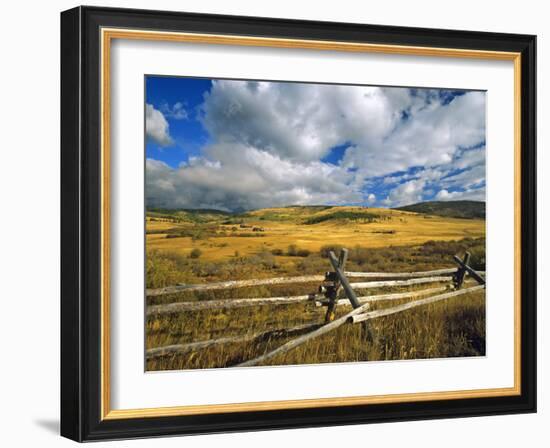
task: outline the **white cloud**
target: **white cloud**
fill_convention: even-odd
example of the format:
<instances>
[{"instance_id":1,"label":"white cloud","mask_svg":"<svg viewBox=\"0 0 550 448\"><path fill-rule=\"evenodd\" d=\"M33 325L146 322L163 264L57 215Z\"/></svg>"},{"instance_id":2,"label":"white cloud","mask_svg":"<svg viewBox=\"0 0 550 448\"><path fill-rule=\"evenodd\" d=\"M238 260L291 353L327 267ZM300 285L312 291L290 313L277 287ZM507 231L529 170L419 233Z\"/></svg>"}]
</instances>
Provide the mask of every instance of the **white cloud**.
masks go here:
<instances>
[{"instance_id":1,"label":"white cloud","mask_svg":"<svg viewBox=\"0 0 550 448\"><path fill-rule=\"evenodd\" d=\"M354 146L346 152L344 162L346 166L359 168L370 176L379 176L407 169L412 166L431 166L450 162L460 147L470 147L485 139L485 94L481 92L467 92L445 105L437 98L434 90L354 86L228 81L215 81L203 104L203 123L211 134L219 141L237 142L253 146L292 160L314 160L325 156L332 147L350 142Z\"/></svg>"},{"instance_id":2,"label":"white cloud","mask_svg":"<svg viewBox=\"0 0 550 448\"><path fill-rule=\"evenodd\" d=\"M485 201L485 145L475 149L459 150L451 162L432 167L419 170L409 173L384 177L382 181L383 185L396 185L389 193L383 203L388 206L407 205L414 202L419 202L432 197L437 190L434 200L474 200ZM450 192L451 188L460 190Z\"/></svg>"},{"instance_id":3,"label":"white cloud","mask_svg":"<svg viewBox=\"0 0 550 448\"><path fill-rule=\"evenodd\" d=\"M448 187L452 187L452 186L464 188L469 188L474 186L483 184L485 180L485 164L481 165L477 165L473 167L467 169L457 174L449 176L443 179L440 183L441 186Z\"/></svg>"},{"instance_id":4,"label":"white cloud","mask_svg":"<svg viewBox=\"0 0 550 448\"><path fill-rule=\"evenodd\" d=\"M169 125L165 117L162 112L154 108L154 106L150 104L146 104L146 137L162 147L170 146L174 143L169 133Z\"/></svg>"},{"instance_id":5,"label":"white cloud","mask_svg":"<svg viewBox=\"0 0 550 448\"><path fill-rule=\"evenodd\" d=\"M206 93L198 114L213 144L201 149L201 155L177 169L156 165L157 161L147 161L148 196L155 199L157 205L181 207L212 207L230 209L242 208L246 209L291 204L330 204L363 203L396 206L421 201L439 191L438 195L457 196L456 190L472 191L471 196L481 197L480 189L485 179L485 147L478 147L485 139L485 94L481 92L468 92L447 103L441 99L438 90L284 83L227 81L213 81L211 92ZM151 105L147 105L147 136L163 147L173 143L165 116ZM334 147L349 144L339 165L320 162ZM168 115L187 117L183 103L176 103L172 107L160 108ZM380 178L385 190L384 195L372 190L374 178Z\"/></svg>"},{"instance_id":6,"label":"white cloud","mask_svg":"<svg viewBox=\"0 0 550 448\"><path fill-rule=\"evenodd\" d=\"M176 102L171 106L165 102L160 109L164 115L166 117L177 120L181 120L188 119L189 115L182 102Z\"/></svg>"},{"instance_id":7,"label":"white cloud","mask_svg":"<svg viewBox=\"0 0 550 448\"><path fill-rule=\"evenodd\" d=\"M383 202L388 206L395 207L421 202L423 198L423 190L426 184L425 179L419 179L415 180L411 180L401 184L397 187L390 191L389 195Z\"/></svg>"},{"instance_id":8,"label":"white cloud","mask_svg":"<svg viewBox=\"0 0 550 448\"><path fill-rule=\"evenodd\" d=\"M224 143L211 146L206 149L209 158L195 158L175 169L160 161L148 159L146 165L146 181L147 201L149 205L188 208L214 208L228 210L250 209L297 204L339 204L358 203L362 201L362 197L351 184L353 180L353 176L340 168L316 161L300 163L284 160L277 156L249 146Z\"/></svg>"},{"instance_id":9,"label":"white cloud","mask_svg":"<svg viewBox=\"0 0 550 448\"><path fill-rule=\"evenodd\" d=\"M463 169L474 166L479 165L485 165L486 157L486 149L484 145L472 150L468 150L461 152L454 164L454 167L458 169Z\"/></svg>"},{"instance_id":10,"label":"white cloud","mask_svg":"<svg viewBox=\"0 0 550 448\"><path fill-rule=\"evenodd\" d=\"M435 199L440 201L463 200L470 200L485 201L486 194L485 187L484 187L462 191L458 191L450 192L445 189L440 190L436 195Z\"/></svg>"},{"instance_id":11,"label":"white cloud","mask_svg":"<svg viewBox=\"0 0 550 448\"><path fill-rule=\"evenodd\" d=\"M435 100L418 109L418 97L409 96L409 106L412 110L405 121L400 121L392 131L381 139L359 142L353 151L346 152L345 164L363 169L368 176L380 176L399 171L406 171L409 167L420 166L430 167L450 163L461 147L468 147L481 143L485 138L485 95L481 92L470 92L456 98L446 106Z\"/></svg>"},{"instance_id":12,"label":"white cloud","mask_svg":"<svg viewBox=\"0 0 550 448\"><path fill-rule=\"evenodd\" d=\"M332 147L349 142L369 142L379 141L389 133L399 118L399 112L394 105L399 100L386 94L384 90L376 87L357 87L309 84L225 81L214 81L211 92L207 95L202 109L204 126L218 141L233 142L249 145L289 159L300 161L317 160L327 154Z\"/></svg>"}]
</instances>

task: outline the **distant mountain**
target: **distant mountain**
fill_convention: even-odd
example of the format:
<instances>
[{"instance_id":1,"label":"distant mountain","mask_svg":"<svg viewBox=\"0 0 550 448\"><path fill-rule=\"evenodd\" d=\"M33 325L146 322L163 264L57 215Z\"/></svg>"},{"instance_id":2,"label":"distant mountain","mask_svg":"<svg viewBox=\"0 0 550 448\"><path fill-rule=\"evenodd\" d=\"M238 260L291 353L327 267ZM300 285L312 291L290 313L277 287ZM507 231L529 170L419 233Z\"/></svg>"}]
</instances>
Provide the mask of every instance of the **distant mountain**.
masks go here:
<instances>
[{"instance_id":1,"label":"distant mountain","mask_svg":"<svg viewBox=\"0 0 550 448\"><path fill-rule=\"evenodd\" d=\"M203 214L212 214L229 215L232 213L217 209L210 209L206 208L202 209L174 209L164 208L148 207L147 210L149 212L156 212L166 214L188 213Z\"/></svg>"},{"instance_id":2,"label":"distant mountain","mask_svg":"<svg viewBox=\"0 0 550 448\"><path fill-rule=\"evenodd\" d=\"M369 223L379 222L388 220L398 212L412 212L429 215L435 215L452 218L485 219L485 203L476 201L434 201L414 204L396 208L393 212L389 209L360 206L304 206L298 205L259 209L246 211L235 211L231 212L215 209L181 209L147 208L147 216L152 219L183 223L212 223L236 225L260 221L294 222L307 225L339 223L346 222Z\"/></svg>"},{"instance_id":3,"label":"distant mountain","mask_svg":"<svg viewBox=\"0 0 550 448\"><path fill-rule=\"evenodd\" d=\"M288 206L261 209L250 211L239 216L246 219L256 219L264 221L276 221L302 223L308 225L330 222L343 221L373 222L380 217L378 213L373 213L371 208L356 206L327 206L315 205L309 206L294 205Z\"/></svg>"},{"instance_id":4,"label":"distant mountain","mask_svg":"<svg viewBox=\"0 0 550 448\"><path fill-rule=\"evenodd\" d=\"M395 208L397 210L447 217L471 219L485 219L485 212L486 206L485 202L463 200L461 201L437 201L423 202Z\"/></svg>"},{"instance_id":5,"label":"distant mountain","mask_svg":"<svg viewBox=\"0 0 550 448\"><path fill-rule=\"evenodd\" d=\"M232 215L232 213L216 209L178 209L156 208L149 207L147 210L147 216L151 218L163 219L167 219L171 221L182 222L186 221L189 222L207 222L219 220Z\"/></svg>"}]
</instances>

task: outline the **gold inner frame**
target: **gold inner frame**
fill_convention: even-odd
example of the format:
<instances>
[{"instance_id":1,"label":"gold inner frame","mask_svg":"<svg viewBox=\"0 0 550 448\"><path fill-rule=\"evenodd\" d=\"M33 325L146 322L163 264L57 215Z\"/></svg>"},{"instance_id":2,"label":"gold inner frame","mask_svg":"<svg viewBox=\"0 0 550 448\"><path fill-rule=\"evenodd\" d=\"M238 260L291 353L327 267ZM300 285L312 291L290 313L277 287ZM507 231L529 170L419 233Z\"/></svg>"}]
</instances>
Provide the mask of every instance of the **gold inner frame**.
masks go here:
<instances>
[{"instance_id":1,"label":"gold inner frame","mask_svg":"<svg viewBox=\"0 0 550 448\"><path fill-rule=\"evenodd\" d=\"M101 420L153 417L195 415L201 414L310 408L389 403L509 396L521 394L521 319L521 127L521 53L460 49L310 40L168 32L147 31L130 29L101 28L101 171L101 261L101 358ZM110 51L112 39L122 39L248 46L392 54L514 61L514 209L515 213L514 230L514 283L514 387L484 389L327 398L180 406L131 409L111 409L110 369L110 183Z\"/></svg>"}]
</instances>

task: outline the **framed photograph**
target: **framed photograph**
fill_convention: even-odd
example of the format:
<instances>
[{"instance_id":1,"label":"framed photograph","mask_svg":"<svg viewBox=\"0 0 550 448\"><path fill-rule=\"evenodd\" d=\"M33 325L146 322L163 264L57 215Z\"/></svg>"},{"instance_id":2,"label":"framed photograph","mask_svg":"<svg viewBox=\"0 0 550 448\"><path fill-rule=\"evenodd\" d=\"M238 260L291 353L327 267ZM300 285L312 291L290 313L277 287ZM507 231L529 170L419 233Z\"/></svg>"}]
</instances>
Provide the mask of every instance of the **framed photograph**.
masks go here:
<instances>
[{"instance_id":1,"label":"framed photograph","mask_svg":"<svg viewBox=\"0 0 550 448\"><path fill-rule=\"evenodd\" d=\"M61 434L78 441L301 427L530 412L536 412L536 321L535 36L104 8L80 7L61 13L62 329Z\"/></svg>"}]
</instances>

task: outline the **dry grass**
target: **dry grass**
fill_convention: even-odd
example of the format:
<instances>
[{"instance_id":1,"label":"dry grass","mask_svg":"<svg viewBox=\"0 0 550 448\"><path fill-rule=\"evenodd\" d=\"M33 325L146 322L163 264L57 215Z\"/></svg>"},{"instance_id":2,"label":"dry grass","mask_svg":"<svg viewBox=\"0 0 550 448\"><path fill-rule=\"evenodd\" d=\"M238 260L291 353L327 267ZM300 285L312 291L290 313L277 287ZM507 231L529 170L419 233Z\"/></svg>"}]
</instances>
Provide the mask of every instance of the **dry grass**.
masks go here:
<instances>
[{"instance_id":1,"label":"dry grass","mask_svg":"<svg viewBox=\"0 0 550 448\"><path fill-rule=\"evenodd\" d=\"M347 270L398 272L428 270L452 266L451 255L470 250L475 269L485 269L485 221L432 217L382 209L367 209L367 213L379 215L375 222L364 222L360 219L324 220L323 215L334 212L334 208L304 209L297 207L252 212L234 220L222 215L195 223L183 220L147 221L147 287L153 288L182 283L205 283L230 279L263 278L292 275L320 274L330 269L325 256L329 248L350 247ZM473 356L485 355L485 292L481 291L372 321L374 341L365 341L359 325L347 325L269 361L270 365ZM264 331L307 323L321 323L326 309L304 304L248 307L228 310L192 311L171 315L149 317L146 322L146 347L151 348ZM168 370L227 367L258 356L284 343L286 338L226 344L186 354L165 356L147 361L147 370ZM173 294L148 298L148 305L187 300L207 300L308 294L317 289L315 284L289 284ZM373 303L373 308L395 306L403 301ZM354 218L358 208L346 208L344 216ZM192 249L201 249L199 258L189 258ZM307 256L298 256L298 249L310 251ZM304 220L321 222L307 225Z\"/></svg>"},{"instance_id":2,"label":"dry grass","mask_svg":"<svg viewBox=\"0 0 550 448\"><path fill-rule=\"evenodd\" d=\"M311 341L285 354L269 360L266 365L312 364L316 363L416 359L473 356L485 355L485 297L482 291L371 321L374 341L365 341L360 325L345 325L334 331ZM151 318L147 321L147 348L204 340L276 328L283 328L309 322L322 322L325 310L306 303L302 305L263 306L213 312L204 310L176 315ZM231 366L258 356L283 344L287 339L278 338L266 341L226 344L186 354L171 355L147 361L147 370L168 370L223 367ZM373 308L390 305L377 303ZM402 303L393 301L391 305Z\"/></svg>"},{"instance_id":3,"label":"dry grass","mask_svg":"<svg viewBox=\"0 0 550 448\"><path fill-rule=\"evenodd\" d=\"M429 240L442 241L456 240L467 237L476 238L485 236L485 220L460 219L423 215L389 209L366 209L364 214L375 214L381 217L375 222L365 222L358 220L331 220L312 225L302 224L313 217L318 219L330 212L330 210L319 212L313 215L292 213L293 209L284 208L252 212L245 218L246 228L241 228L239 224L224 224L222 219L215 224L181 223L171 223L147 221L147 248L187 255L196 247L203 252L202 259L216 261L233 259L236 251L243 257L264 250L281 249L285 252L289 244L294 244L300 248L316 252L325 244L346 244L349 248L357 245L372 248L421 244ZM181 229L184 236L176 238L166 238L167 233L162 232L170 229L174 235ZM263 232L252 232L253 227L263 227ZM337 207L346 211L358 209L353 207ZM190 229L194 229L194 235L190 235Z\"/></svg>"}]
</instances>

